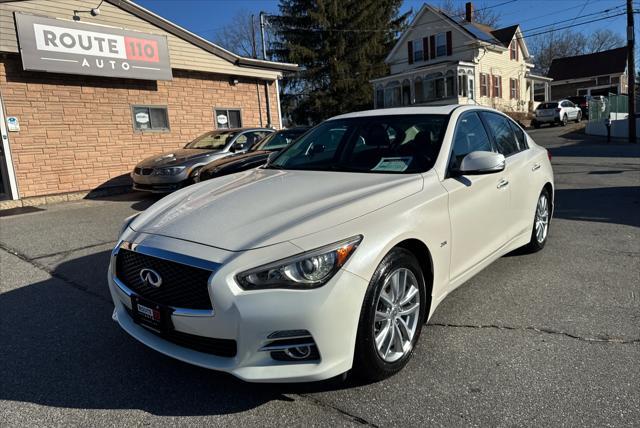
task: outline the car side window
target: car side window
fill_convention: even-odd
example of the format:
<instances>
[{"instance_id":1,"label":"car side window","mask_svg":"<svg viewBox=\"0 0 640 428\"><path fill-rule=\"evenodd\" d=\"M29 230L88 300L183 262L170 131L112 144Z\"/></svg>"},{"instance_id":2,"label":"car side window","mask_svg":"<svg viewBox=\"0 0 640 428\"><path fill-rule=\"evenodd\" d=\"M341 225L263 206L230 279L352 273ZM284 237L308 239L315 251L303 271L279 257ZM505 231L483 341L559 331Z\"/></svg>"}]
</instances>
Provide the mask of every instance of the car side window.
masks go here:
<instances>
[{"instance_id":1,"label":"car side window","mask_svg":"<svg viewBox=\"0 0 640 428\"><path fill-rule=\"evenodd\" d=\"M510 125L508 119L498 114L489 112L483 112L482 114L489 129L494 138L497 150L500 153L507 157L520 151L516 137Z\"/></svg>"},{"instance_id":2,"label":"car side window","mask_svg":"<svg viewBox=\"0 0 640 428\"><path fill-rule=\"evenodd\" d=\"M512 121L509 121L509 125L510 125L515 136L519 151L527 150L529 148L528 145L526 136L523 130L516 124Z\"/></svg>"},{"instance_id":3,"label":"car side window","mask_svg":"<svg viewBox=\"0 0 640 428\"><path fill-rule=\"evenodd\" d=\"M476 112L471 112L463 115L458 121L454 136L450 168L459 168L462 160L466 155L474 151L493 151L492 145L482 122Z\"/></svg>"}]
</instances>

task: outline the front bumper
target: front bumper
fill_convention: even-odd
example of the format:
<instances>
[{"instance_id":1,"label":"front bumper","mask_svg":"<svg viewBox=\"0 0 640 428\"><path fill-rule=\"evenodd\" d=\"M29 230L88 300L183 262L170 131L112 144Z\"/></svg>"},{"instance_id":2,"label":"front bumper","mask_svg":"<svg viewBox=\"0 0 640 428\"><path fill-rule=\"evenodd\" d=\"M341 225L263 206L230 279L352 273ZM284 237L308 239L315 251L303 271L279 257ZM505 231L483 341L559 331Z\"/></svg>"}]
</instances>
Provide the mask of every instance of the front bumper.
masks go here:
<instances>
[{"instance_id":1,"label":"front bumper","mask_svg":"<svg viewBox=\"0 0 640 428\"><path fill-rule=\"evenodd\" d=\"M145 191L156 193L168 193L179 189L189 184L189 174L190 170L186 169L179 174L171 176L142 175L132 172L131 175L134 190Z\"/></svg>"},{"instance_id":2,"label":"front bumper","mask_svg":"<svg viewBox=\"0 0 640 428\"><path fill-rule=\"evenodd\" d=\"M134 322L130 314L131 299L113 275L114 257L108 275L109 288L115 305L113 317L124 330L139 341L168 356L202 367L227 372L245 381L258 382L301 382L322 380L336 376L351 369L361 306L368 283L363 278L341 269L325 286L312 290L274 290L244 291L237 286L234 279L236 273L246 268L248 263L258 266L266 258L279 259L278 253L293 253L301 251L291 244L285 243L261 249L246 251L238 255L215 249L212 262L219 263L220 269L212 273L207 286L214 311L195 313L176 311L170 317L176 331L187 334L218 339L236 340L237 351L234 357L224 357L196 351L173 343ZM270 352L260 351L269 341L268 336L274 332L286 330L306 330L311 334L319 352L319 359L311 361L280 361L273 359ZM150 241L188 248L188 253L201 255L204 246L166 238L154 237Z\"/></svg>"}]
</instances>

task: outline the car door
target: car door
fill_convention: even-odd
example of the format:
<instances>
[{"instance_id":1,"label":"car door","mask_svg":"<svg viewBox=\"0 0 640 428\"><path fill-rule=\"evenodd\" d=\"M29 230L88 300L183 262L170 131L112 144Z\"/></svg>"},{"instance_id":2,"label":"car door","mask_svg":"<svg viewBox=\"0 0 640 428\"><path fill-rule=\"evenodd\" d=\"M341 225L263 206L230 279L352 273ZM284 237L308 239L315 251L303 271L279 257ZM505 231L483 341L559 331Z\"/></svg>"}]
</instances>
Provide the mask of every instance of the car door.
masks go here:
<instances>
[{"instance_id":1,"label":"car door","mask_svg":"<svg viewBox=\"0 0 640 428\"><path fill-rule=\"evenodd\" d=\"M508 186L504 186L504 174L500 172L491 174L454 176L450 173L458 168L463 157L472 151L495 151L484 125L477 112L467 112L460 117L456 125L450 158L448 175L442 182L449 195L449 211L451 227L451 251L450 278L452 282L475 267L490 256L506 242L506 235L503 227L508 218L509 194Z\"/></svg>"},{"instance_id":2,"label":"car door","mask_svg":"<svg viewBox=\"0 0 640 428\"><path fill-rule=\"evenodd\" d=\"M503 226L507 236L507 241L514 239L531 227L533 218L530 204L531 196L531 176L532 171L531 158L531 152L528 147L524 133L520 127L508 118L500 114L492 112L482 112L481 115L488 129L497 151L505 156L505 165L504 176L510 189L509 196L510 196L507 220Z\"/></svg>"}]
</instances>

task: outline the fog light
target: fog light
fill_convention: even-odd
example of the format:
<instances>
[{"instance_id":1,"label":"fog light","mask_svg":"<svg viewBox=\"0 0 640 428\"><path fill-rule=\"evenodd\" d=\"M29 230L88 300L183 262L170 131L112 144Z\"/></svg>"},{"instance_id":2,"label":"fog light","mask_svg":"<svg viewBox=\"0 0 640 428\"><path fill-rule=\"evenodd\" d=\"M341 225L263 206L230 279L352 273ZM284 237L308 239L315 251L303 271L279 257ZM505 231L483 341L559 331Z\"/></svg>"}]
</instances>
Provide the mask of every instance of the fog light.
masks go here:
<instances>
[{"instance_id":1,"label":"fog light","mask_svg":"<svg viewBox=\"0 0 640 428\"><path fill-rule=\"evenodd\" d=\"M296 360L307 359L311 354L311 346L297 346L299 347L288 348L284 350L284 353L291 358Z\"/></svg>"}]
</instances>

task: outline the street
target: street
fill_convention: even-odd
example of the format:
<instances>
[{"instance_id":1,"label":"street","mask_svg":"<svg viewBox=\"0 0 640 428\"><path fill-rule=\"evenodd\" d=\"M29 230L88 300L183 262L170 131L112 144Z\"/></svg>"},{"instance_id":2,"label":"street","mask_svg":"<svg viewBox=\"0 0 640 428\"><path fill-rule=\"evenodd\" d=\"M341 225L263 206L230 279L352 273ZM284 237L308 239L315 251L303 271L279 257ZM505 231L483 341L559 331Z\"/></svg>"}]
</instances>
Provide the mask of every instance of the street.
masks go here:
<instances>
[{"instance_id":1,"label":"street","mask_svg":"<svg viewBox=\"0 0 640 428\"><path fill-rule=\"evenodd\" d=\"M0 217L0 426L88 425L97 426L152 425L265 426L342 426L353 425L398 426L526 425L543 426L637 426L640 416L640 148L623 142L610 143L577 132L577 124L529 131L534 140L551 150L556 179L555 212L546 249L533 255L511 254L499 260L447 297L424 329L413 358L400 374L379 383L365 385L334 380L314 384L270 385L244 383L228 375L190 366L152 351L123 332L111 318L113 307L106 284L108 257L124 218L151 205L157 198L138 193L40 207Z\"/></svg>"}]
</instances>

